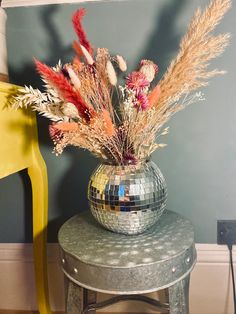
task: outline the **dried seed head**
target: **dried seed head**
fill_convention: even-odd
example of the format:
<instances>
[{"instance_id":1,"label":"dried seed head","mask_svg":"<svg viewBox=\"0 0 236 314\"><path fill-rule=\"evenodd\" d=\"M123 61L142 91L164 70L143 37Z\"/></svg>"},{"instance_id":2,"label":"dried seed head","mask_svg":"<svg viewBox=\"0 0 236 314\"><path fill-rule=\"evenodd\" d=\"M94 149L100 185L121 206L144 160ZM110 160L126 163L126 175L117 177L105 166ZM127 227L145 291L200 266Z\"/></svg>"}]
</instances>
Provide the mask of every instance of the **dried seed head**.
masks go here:
<instances>
[{"instance_id":1,"label":"dried seed head","mask_svg":"<svg viewBox=\"0 0 236 314\"><path fill-rule=\"evenodd\" d=\"M78 77L74 71L74 70L69 67L67 67L67 71L71 80L71 81L73 84L75 88L75 89L79 90L81 86L81 83Z\"/></svg>"},{"instance_id":2,"label":"dried seed head","mask_svg":"<svg viewBox=\"0 0 236 314\"><path fill-rule=\"evenodd\" d=\"M78 113L79 114L77 109L74 104L68 102L68 103L65 104L62 110L63 114L68 117L71 118L73 118L78 117Z\"/></svg>"},{"instance_id":3,"label":"dried seed head","mask_svg":"<svg viewBox=\"0 0 236 314\"><path fill-rule=\"evenodd\" d=\"M158 149L159 148L163 148L167 146L167 144L161 143L159 144L157 144Z\"/></svg>"},{"instance_id":4,"label":"dried seed head","mask_svg":"<svg viewBox=\"0 0 236 314\"><path fill-rule=\"evenodd\" d=\"M144 74L145 75L147 80L150 82L152 82L155 76L155 71L153 66L147 65L145 65L140 68L140 72Z\"/></svg>"},{"instance_id":5,"label":"dried seed head","mask_svg":"<svg viewBox=\"0 0 236 314\"><path fill-rule=\"evenodd\" d=\"M152 82L154 78L158 71L158 66L156 64L149 60L142 60L140 63L140 69L139 71L144 74L149 82Z\"/></svg>"},{"instance_id":6,"label":"dried seed head","mask_svg":"<svg viewBox=\"0 0 236 314\"><path fill-rule=\"evenodd\" d=\"M108 60L106 65L106 69L110 84L114 86L117 84L117 78L116 73L112 64L110 60Z\"/></svg>"},{"instance_id":7,"label":"dried seed head","mask_svg":"<svg viewBox=\"0 0 236 314\"><path fill-rule=\"evenodd\" d=\"M127 66L126 62L122 56L118 55L116 57L117 63L121 71L125 72L127 70Z\"/></svg>"},{"instance_id":8,"label":"dried seed head","mask_svg":"<svg viewBox=\"0 0 236 314\"><path fill-rule=\"evenodd\" d=\"M82 45L80 45L81 49L86 60L89 65L93 65L94 61L92 57L86 48Z\"/></svg>"},{"instance_id":9,"label":"dried seed head","mask_svg":"<svg viewBox=\"0 0 236 314\"><path fill-rule=\"evenodd\" d=\"M160 133L161 136L165 135L169 133L169 127L165 128L161 134Z\"/></svg>"}]
</instances>

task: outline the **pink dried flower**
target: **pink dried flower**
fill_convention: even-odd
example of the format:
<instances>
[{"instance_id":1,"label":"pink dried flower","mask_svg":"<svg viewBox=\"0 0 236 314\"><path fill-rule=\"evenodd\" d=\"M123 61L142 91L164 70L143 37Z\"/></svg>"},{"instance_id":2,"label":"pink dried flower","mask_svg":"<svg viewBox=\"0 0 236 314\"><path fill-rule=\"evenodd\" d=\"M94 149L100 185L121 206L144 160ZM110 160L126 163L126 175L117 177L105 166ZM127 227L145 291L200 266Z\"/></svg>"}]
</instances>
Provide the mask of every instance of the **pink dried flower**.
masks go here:
<instances>
[{"instance_id":1,"label":"pink dried flower","mask_svg":"<svg viewBox=\"0 0 236 314\"><path fill-rule=\"evenodd\" d=\"M136 99L134 105L138 110L145 110L149 107L149 103L147 95L141 92L138 92L136 96Z\"/></svg>"},{"instance_id":2,"label":"pink dried flower","mask_svg":"<svg viewBox=\"0 0 236 314\"><path fill-rule=\"evenodd\" d=\"M130 89L135 91L142 90L144 88L149 86L149 83L144 74L140 72L136 71L134 71L127 76L126 81L126 86Z\"/></svg>"},{"instance_id":3,"label":"pink dried flower","mask_svg":"<svg viewBox=\"0 0 236 314\"><path fill-rule=\"evenodd\" d=\"M54 143L59 143L63 136L63 135L62 131L57 128L56 129L56 125L57 124L53 123L49 125L49 134Z\"/></svg>"}]
</instances>

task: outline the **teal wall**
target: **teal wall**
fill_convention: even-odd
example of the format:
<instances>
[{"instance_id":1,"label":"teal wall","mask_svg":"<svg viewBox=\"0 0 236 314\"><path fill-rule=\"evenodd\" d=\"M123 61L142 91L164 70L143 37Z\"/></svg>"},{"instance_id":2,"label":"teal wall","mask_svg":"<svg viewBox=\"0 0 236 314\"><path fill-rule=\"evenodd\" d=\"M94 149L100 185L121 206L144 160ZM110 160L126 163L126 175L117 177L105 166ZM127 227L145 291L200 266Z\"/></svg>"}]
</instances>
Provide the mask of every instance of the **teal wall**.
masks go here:
<instances>
[{"instance_id":1,"label":"teal wall","mask_svg":"<svg viewBox=\"0 0 236 314\"><path fill-rule=\"evenodd\" d=\"M196 104L175 116L169 124L171 133L165 138L168 147L155 153L152 158L160 166L168 185L168 208L187 216L194 224L197 242L216 243L216 219L236 219L236 104L235 89L236 77L235 62L236 44L234 35L231 45L223 56L214 62L217 67L228 71L227 75L212 80L210 85L204 92L207 101ZM89 11L84 23L90 39L95 47L108 47L111 53L118 53L126 57L131 72L142 58L150 58L159 64L161 74L165 70L172 57L176 54L180 38L184 33L191 16L198 5L206 5L208 1L204 0L189 1L185 0L132 0L88 3L83 5ZM75 38L70 21L72 12L79 7L75 5L56 5L30 8L12 8L7 10L8 18L8 51L11 82L36 86L40 86L40 81L35 73L32 60L33 56L51 65L55 64L60 57L64 61L69 60L72 55L71 42ZM60 158L52 154L52 145L47 133L47 121L39 117L40 146L48 167L49 179L49 241L55 241L58 228L66 219L80 211L87 209L86 190L89 177L97 162L89 153L70 148ZM0 180L0 242L31 242L31 213L28 182L25 173ZM234 2L234 7L217 30L224 32L229 31L234 34L236 27L236 6Z\"/></svg>"}]
</instances>

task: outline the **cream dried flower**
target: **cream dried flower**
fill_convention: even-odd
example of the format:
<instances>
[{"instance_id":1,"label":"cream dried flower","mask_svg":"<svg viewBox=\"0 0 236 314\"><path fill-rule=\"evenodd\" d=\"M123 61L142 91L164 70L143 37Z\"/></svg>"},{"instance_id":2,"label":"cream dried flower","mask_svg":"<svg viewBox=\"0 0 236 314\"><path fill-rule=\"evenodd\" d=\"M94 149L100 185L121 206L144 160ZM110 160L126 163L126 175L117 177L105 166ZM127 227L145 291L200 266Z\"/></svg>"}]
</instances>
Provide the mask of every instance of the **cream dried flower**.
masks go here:
<instances>
[{"instance_id":1,"label":"cream dried flower","mask_svg":"<svg viewBox=\"0 0 236 314\"><path fill-rule=\"evenodd\" d=\"M118 55L117 54L116 59L117 63L121 71L124 72L127 70L127 66L126 62L122 56Z\"/></svg>"},{"instance_id":2,"label":"cream dried flower","mask_svg":"<svg viewBox=\"0 0 236 314\"><path fill-rule=\"evenodd\" d=\"M69 67L67 67L67 71L71 80L71 81L73 84L76 90L79 90L81 86L81 83L78 77L74 71L74 70Z\"/></svg>"},{"instance_id":3,"label":"cream dried flower","mask_svg":"<svg viewBox=\"0 0 236 314\"><path fill-rule=\"evenodd\" d=\"M117 84L117 76L114 68L110 60L108 60L106 65L106 69L110 84L114 86Z\"/></svg>"},{"instance_id":4,"label":"cream dried flower","mask_svg":"<svg viewBox=\"0 0 236 314\"><path fill-rule=\"evenodd\" d=\"M80 45L81 49L86 60L89 65L93 65L94 63L94 61L92 57L86 48L82 45Z\"/></svg>"},{"instance_id":5,"label":"cream dried flower","mask_svg":"<svg viewBox=\"0 0 236 314\"><path fill-rule=\"evenodd\" d=\"M69 102L67 103L63 106L63 107L62 111L64 115L70 118L74 118L78 117L79 114L77 109L74 104L73 104Z\"/></svg>"},{"instance_id":6,"label":"cream dried flower","mask_svg":"<svg viewBox=\"0 0 236 314\"><path fill-rule=\"evenodd\" d=\"M155 77L155 76L157 73L158 69L157 65L152 62L153 61L147 60L142 60L141 62L141 66L139 71L145 75L149 83L152 82Z\"/></svg>"}]
</instances>

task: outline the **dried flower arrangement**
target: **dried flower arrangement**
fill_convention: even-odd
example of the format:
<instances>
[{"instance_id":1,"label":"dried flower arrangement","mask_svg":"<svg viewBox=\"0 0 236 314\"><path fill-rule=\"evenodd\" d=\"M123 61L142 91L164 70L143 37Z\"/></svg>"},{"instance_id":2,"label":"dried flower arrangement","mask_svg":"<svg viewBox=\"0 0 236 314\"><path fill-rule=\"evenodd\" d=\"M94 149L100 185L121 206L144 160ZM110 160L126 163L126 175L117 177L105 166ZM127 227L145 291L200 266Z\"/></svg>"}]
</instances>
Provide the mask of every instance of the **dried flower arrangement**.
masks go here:
<instances>
[{"instance_id":1,"label":"dried flower arrangement","mask_svg":"<svg viewBox=\"0 0 236 314\"><path fill-rule=\"evenodd\" d=\"M127 75L124 86L117 86L117 71L125 72L127 68L125 60L119 55L112 57L106 48L98 48L95 55L93 48L89 42L81 23L85 13L85 9L79 9L73 16L73 23L79 42L74 41L73 45L76 55L71 63L63 65L59 62L58 66L51 68L36 60L36 67L45 84L45 92L30 87L21 88L12 105L16 107L29 107L53 121L49 130L50 135L54 142L56 154L60 154L67 145L73 145L86 149L106 162L120 165L135 164L147 159L154 150L166 146L155 142L159 137L168 133L168 128L163 129L163 127L173 114L181 110L192 103L203 99L202 93L195 90L207 85L210 78L225 72L221 71L208 69L209 61L222 53L229 42L230 34L212 35L212 31L220 21L231 5L231 0L213 0L205 11L197 10L190 24L186 34L181 40L179 53L171 63L162 79L155 85L151 86L154 79L158 72L158 66L149 60L142 60L138 69ZM117 102L113 101L113 91L117 91Z\"/></svg>"}]
</instances>

